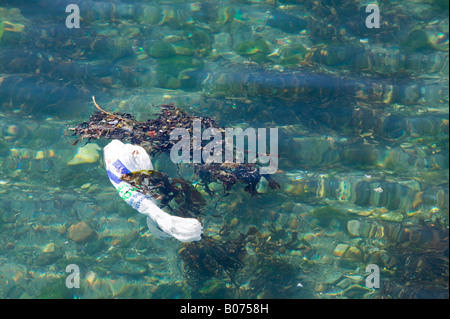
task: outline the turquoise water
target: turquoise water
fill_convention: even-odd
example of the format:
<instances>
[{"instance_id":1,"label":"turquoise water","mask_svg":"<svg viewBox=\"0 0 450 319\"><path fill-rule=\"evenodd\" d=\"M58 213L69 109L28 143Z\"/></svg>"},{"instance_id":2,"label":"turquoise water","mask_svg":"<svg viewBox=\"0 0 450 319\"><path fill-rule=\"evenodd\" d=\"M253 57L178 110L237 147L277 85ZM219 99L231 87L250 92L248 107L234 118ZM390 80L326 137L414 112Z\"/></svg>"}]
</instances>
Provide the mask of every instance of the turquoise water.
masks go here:
<instances>
[{"instance_id":1,"label":"turquoise water","mask_svg":"<svg viewBox=\"0 0 450 319\"><path fill-rule=\"evenodd\" d=\"M189 2L181 1L33 1L0 1L0 298L9 298L328 298L448 298L449 126L448 105L448 3L444 1L379 1L380 28L368 28L365 1L290 1L250 0ZM87 120L95 111L91 95L105 111L131 114L143 122L159 111L158 105L172 103L191 114L213 118L222 128L278 128L278 171L271 176L281 187L272 190L263 178L257 186L259 194L253 197L240 182L227 191L219 184L211 184L210 197L189 164L175 165L166 154L155 155L152 159L155 168L175 179L179 174L193 184L206 200L206 206L195 217L201 221L205 234L200 242L182 243L174 239L159 240L148 230L145 218L126 204L109 181L100 151L109 141L105 139L92 140L89 154L78 154L87 140L78 143L69 129ZM77 4L80 11L80 28L66 27L66 5ZM79 288L67 287L68 265L76 265L79 271ZM374 274L366 268L374 264L379 271L379 287L370 286Z\"/></svg>"}]
</instances>

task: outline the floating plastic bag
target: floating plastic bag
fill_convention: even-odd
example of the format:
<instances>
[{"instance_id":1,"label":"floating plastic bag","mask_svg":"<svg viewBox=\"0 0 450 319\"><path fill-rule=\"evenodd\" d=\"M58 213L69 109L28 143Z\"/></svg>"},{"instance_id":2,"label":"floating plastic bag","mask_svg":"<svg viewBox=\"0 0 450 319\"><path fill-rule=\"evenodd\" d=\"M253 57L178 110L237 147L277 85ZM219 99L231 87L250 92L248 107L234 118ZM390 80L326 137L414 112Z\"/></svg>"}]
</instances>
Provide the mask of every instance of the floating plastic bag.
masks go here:
<instances>
[{"instance_id":1,"label":"floating plastic bag","mask_svg":"<svg viewBox=\"0 0 450 319\"><path fill-rule=\"evenodd\" d=\"M142 147L130 144L125 144L117 140L113 140L104 149L104 155L107 172L109 178L123 200L129 205L140 213L147 216L147 224L152 234L159 238L173 237L184 242L197 241L201 239L202 229L202 225L198 220L191 218L183 218L170 215L159 208L155 203L154 199L143 194L126 182L121 180L121 175L142 170L152 170L153 168L150 158L146 152Z\"/></svg>"}]
</instances>

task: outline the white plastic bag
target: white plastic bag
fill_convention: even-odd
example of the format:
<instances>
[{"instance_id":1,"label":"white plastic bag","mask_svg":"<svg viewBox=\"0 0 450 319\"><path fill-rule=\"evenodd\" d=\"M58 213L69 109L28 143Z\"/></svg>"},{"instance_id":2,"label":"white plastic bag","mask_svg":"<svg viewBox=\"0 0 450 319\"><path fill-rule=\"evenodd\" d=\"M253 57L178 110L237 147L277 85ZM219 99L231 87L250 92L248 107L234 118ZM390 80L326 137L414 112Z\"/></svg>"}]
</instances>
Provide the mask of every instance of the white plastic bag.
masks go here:
<instances>
[{"instance_id":1,"label":"white plastic bag","mask_svg":"<svg viewBox=\"0 0 450 319\"><path fill-rule=\"evenodd\" d=\"M130 144L125 144L118 140L113 140L104 149L104 155L107 172L109 178L123 200L134 209L147 216L147 224L152 234L160 238L166 238L171 236L183 242L197 241L201 239L202 229L202 225L198 220L191 218L183 218L169 215L158 207L152 198L146 196L138 191L128 183L121 180L121 175L136 171L145 170L152 170L153 168L150 158L146 152L142 147Z\"/></svg>"}]
</instances>

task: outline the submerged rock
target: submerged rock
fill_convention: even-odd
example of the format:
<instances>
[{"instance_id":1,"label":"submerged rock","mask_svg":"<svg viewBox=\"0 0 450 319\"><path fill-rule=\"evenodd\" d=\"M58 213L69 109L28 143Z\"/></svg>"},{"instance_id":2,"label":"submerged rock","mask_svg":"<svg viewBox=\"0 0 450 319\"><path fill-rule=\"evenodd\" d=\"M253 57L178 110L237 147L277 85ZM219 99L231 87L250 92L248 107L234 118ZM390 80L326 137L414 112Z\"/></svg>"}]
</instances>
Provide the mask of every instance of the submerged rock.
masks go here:
<instances>
[{"instance_id":1,"label":"submerged rock","mask_svg":"<svg viewBox=\"0 0 450 319\"><path fill-rule=\"evenodd\" d=\"M46 245L42 251L42 252L47 253L51 253L55 251L55 245L54 243L50 243Z\"/></svg>"},{"instance_id":2,"label":"submerged rock","mask_svg":"<svg viewBox=\"0 0 450 319\"><path fill-rule=\"evenodd\" d=\"M357 262L360 261L362 261L363 256L361 250L356 247L350 247L346 252L344 256L344 258Z\"/></svg>"},{"instance_id":3,"label":"submerged rock","mask_svg":"<svg viewBox=\"0 0 450 319\"><path fill-rule=\"evenodd\" d=\"M97 144L93 143L89 143L89 144L79 148L77 154L66 164L69 165L74 165L88 163L93 163L99 160L100 156L99 152L101 149Z\"/></svg>"},{"instance_id":4,"label":"submerged rock","mask_svg":"<svg viewBox=\"0 0 450 319\"><path fill-rule=\"evenodd\" d=\"M292 33L298 33L307 28L308 22L303 19L290 14L287 14L282 12L273 13L267 24L272 27L277 28L285 32Z\"/></svg>"},{"instance_id":5,"label":"submerged rock","mask_svg":"<svg viewBox=\"0 0 450 319\"><path fill-rule=\"evenodd\" d=\"M361 224L359 221L355 220L350 220L347 224L347 229L350 235L354 237L359 237L360 235L360 230Z\"/></svg>"},{"instance_id":6,"label":"submerged rock","mask_svg":"<svg viewBox=\"0 0 450 319\"><path fill-rule=\"evenodd\" d=\"M344 255L347 250L349 246L350 245L344 244L338 244L334 250L333 253L335 256L340 257L344 256Z\"/></svg>"},{"instance_id":7,"label":"submerged rock","mask_svg":"<svg viewBox=\"0 0 450 319\"><path fill-rule=\"evenodd\" d=\"M69 227L68 232L68 238L76 242L84 242L91 238L96 234L94 230L86 223L82 221Z\"/></svg>"},{"instance_id":8,"label":"submerged rock","mask_svg":"<svg viewBox=\"0 0 450 319\"><path fill-rule=\"evenodd\" d=\"M135 276L143 275L147 272L147 268L143 263L134 261L124 261L126 262L115 264L112 268L112 272L124 275Z\"/></svg>"}]
</instances>

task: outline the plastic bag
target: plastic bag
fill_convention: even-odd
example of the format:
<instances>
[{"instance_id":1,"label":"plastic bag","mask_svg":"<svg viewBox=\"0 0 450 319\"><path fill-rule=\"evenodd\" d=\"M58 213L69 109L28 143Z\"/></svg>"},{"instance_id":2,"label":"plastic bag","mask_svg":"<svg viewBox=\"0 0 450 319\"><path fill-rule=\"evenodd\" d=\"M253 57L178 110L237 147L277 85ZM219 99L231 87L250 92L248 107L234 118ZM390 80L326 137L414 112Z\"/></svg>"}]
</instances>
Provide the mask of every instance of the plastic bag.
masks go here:
<instances>
[{"instance_id":1,"label":"plastic bag","mask_svg":"<svg viewBox=\"0 0 450 319\"><path fill-rule=\"evenodd\" d=\"M202 225L198 220L191 218L183 218L169 215L157 206L153 198L143 194L126 182L121 180L121 176L128 173L143 170L152 170L153 168L150 158L146 152L142 147L130 144L125 144L118 140L113 140L104 149L104 156L108 177L124 201L138 212L147 216L147 225L153 235L161 239L169 237L173 237L181 241L186 242L197 241L201 239L202 231Z\"/></svg>"}]
</instances>

